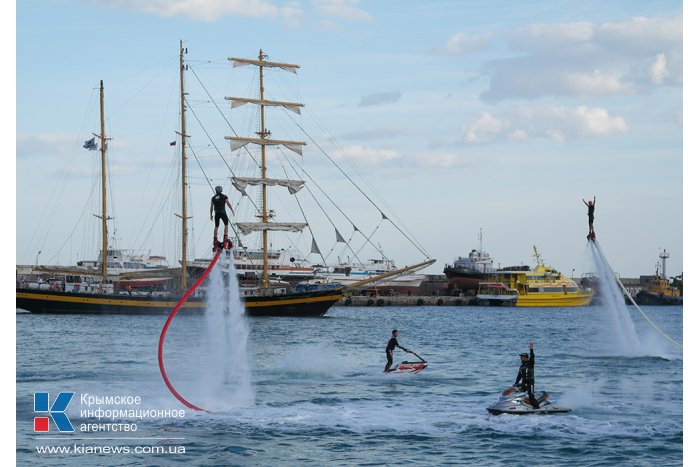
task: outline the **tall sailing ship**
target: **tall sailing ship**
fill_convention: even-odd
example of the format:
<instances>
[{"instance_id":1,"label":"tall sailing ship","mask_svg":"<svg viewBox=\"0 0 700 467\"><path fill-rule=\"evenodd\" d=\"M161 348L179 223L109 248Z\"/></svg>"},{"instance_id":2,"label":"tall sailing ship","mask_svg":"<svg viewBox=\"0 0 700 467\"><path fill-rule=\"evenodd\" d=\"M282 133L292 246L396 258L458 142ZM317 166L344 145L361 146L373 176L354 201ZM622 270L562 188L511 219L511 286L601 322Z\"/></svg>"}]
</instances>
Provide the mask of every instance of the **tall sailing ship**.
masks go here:
<instances>
[{"instance_id":1,"label":"tall sailing ship","mask_svg":"<svg viewBox=\"0 0 700 467\"><path fill-rule=\"evenodd\" d=\"M170 312L202 270L196 259L188 262L187 247L186 147L188 134L186 130L184 72L186 68L184 57L186 50L180 41L180 83L181 207L182 251L179 272L172 268L116 276L108 272L107 218L106 205L106 171L107 139L104 129L104 86L100 81L100 102L101 130L99 135L102 166L102 229L101 275L97 276L83 268L55 269L29 268L30 275L18 274L16 293L16 307L35 313L92 313L147 314ZM259 69L259 98L226 97L234 108L248 103L259 107L260 125L256 138L227 136L232 152L250 143L260 145L259 177L231 177L232 185L244 194L246 186L260 186L262 203L257 212L258 222L236 222L233 230L239 244L228 255L228 266L224 269L232 272L245 251L245 261L255 267L259 283L241 287L241 299L248 315L299 316L321 316L343 296L345 288L339 285L314 288L306 287L294 287L276 280L278 269L269 260L275 253L268 250L270 232L300 232L308 226L305 222L276 222L273 210L268 207L268 186L284 186L293 195L305 185L303 180L273 179L268 176L266 147L280 145L300 154L305 142L273 139L265 124L265 109L270 106L283 107L298 113L302 103L267 100L264 94L264 69L277 68L296 73L298 65L269 61L260 49L257 59L229 58L234 66L251 65ZM254 232L259 232L262 237L260 253L253 262L239 239ZM370 278L355 284L359 286L432 264L434 260L428 261ZM198 290L182 307L190 312L205 308L206 295ZM311 270L304 265L298 265L289 273L310 274ZM134 288L140 281L153 281L147 292ZM314 239L312 248L319 252ZM40 276L32 275L33 270L40 272Z\"/></svg>"}]
</instances>

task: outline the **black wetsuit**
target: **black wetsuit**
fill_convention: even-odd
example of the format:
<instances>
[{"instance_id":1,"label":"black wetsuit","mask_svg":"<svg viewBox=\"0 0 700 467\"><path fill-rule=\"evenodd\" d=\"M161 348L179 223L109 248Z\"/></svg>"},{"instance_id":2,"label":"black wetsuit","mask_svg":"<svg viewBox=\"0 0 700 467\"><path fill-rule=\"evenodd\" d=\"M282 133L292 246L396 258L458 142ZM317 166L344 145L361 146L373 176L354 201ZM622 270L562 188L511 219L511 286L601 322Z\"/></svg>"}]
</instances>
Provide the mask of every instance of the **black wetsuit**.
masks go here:
<instances>
[{"instance_id":1,"label":"black wetsuit","mask_svg":"<svg viewBox=\"0 0 700 467\"><path fill-rule=\"evenodd\" d=\"M218 227L221 219L225 223L223 224L227 225L229 221L226 212L226 204L228 197L222 193L218 193L210 199L214 208L214 212L215 226Z\"/></svg>"},{"instance_id":2,"label":"black wetsuit","mask_svg":"<svg viewBox=\"0 0 700 467\"><path fill-rule=\"evenodd\" d=\"M530 348L530 355L528 360L521 363L517 377L514 386L518 386L518 383L522 381L528 393L528 398L535 409L539 409L539 404L534 395L534 385L535 381L534 372L535 359L534 350Z\"/></svg>"},{"instance_id":3,"label":"black wetsuit","mask_svg":"<svg viewBox=\"0 0 700 467\"><path fill-rule=\"evenodd\" d=\"M588 215L589 223L592 227L592 225L594 221L594 213L595 205L593 204L589 204L587 205L588 209Z\"/></svg>"},{"instance_id":4,"label":"black wetsuit","mask_svg":"<svg viewBox=\"0 0 700 467\"><path fill-rule=\"evenodd\" d=\"M393 352L396 347L403 349L399 344L397 338L392 337L387 344L386 349L387 363L385 367L385 372L389 372L393 363Z\"/></svg>"}]
</instances>

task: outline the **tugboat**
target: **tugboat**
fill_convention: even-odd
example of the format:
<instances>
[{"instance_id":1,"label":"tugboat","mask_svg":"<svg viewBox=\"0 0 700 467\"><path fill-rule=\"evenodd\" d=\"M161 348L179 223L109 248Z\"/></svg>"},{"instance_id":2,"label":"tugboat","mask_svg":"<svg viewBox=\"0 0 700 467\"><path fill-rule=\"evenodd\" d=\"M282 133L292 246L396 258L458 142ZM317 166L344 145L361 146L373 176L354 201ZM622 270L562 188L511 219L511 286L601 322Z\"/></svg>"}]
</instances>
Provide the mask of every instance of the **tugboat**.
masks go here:
<instances>
[{"instance_id":1,"label":"tugboat","mask_svg":"<svg viewBox=\"0 0 700 467\"><path fill-rule=\"evenodd\" d=\"M450 288L459 289L469 295L474 295L479 287L479 283L486 281L490 278L495 271L493 264L493 260L488 253L484 251L482 246L483 240L483 235L480 228L479 237L479 250L473 249L467 257L459 257L454 260L453 265L446 264L443 272L450 283Z\"/></svg>"},{"instance_id":2,"label":"tugboat","mask_svg":"<svg viewBox=\"0 0 700 467\"><path fill-rule=\"evenodd\" d=\"M635 295L635 302L641 305L664 306L677 306L683 304L683 297L680 289L671 285L666 275L666 261L670 255L665 249L658 255L662 262L662 272L660 276L658 266L649 286L646 290L641 290Z\"/></svg>"}]
</instances>

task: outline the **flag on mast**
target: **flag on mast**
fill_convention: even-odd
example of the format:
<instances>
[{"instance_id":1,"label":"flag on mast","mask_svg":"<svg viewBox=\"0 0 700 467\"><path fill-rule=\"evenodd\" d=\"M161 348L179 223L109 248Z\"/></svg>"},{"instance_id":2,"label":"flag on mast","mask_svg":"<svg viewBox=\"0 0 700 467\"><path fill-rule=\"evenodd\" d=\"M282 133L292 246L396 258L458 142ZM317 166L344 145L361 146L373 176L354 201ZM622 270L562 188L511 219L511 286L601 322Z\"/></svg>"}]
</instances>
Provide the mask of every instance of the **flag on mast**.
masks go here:
<instances>
[{"instance_id":1,"label":"flag on mast","mask_svg":"<svg viewBox=\"0 0 700 467\"><path fill-rule=\"evenodd\" d=\"M97 150L97 145L95 139L95 137L94 137L89 140L85 141L83 148L90 150Z\"/></svg>"}]
</instances>

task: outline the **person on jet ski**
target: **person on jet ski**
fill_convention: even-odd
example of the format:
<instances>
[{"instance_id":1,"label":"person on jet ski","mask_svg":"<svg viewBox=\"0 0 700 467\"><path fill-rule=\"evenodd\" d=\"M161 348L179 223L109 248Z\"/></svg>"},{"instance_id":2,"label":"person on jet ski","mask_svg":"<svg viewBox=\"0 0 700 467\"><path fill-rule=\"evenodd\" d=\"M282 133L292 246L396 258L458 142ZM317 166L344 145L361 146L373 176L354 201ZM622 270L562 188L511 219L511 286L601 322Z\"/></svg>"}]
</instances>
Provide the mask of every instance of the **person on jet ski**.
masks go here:
<instances>
[{"instance_id":1,"label":"person on jet ski","mask_svg":"<svg viewBox=\"0 0 700 467\"><path fill-rule=\"evenodd\" d=\"M526 390L528 394L528 398L535 409L539 409L539 403L534 395L534 384L535 380L534 375L535 358L534 351L534 346L532 342L529 345L530 353L521 353L520 356L521 363L517 377L514 386L517 387L522 380L522 385L520 385L520 390Z\"/></svg>"},{"instance_id":2,"label":"person on jet ski","mask_svg":"<svg viewBox=\"0 0 700 467\"><path fill-rule=\"evenodd\" d=\"M386 351L387 363L384 372L391 372L391 367L393 363L393 352L396 347L400 348L406 352L411 352L410 349L402 347L398 342L397 338L398 336L398 330L394 329L392 332L392 336L388 343L386 347Z\"/></svg>"}]
</instances>

